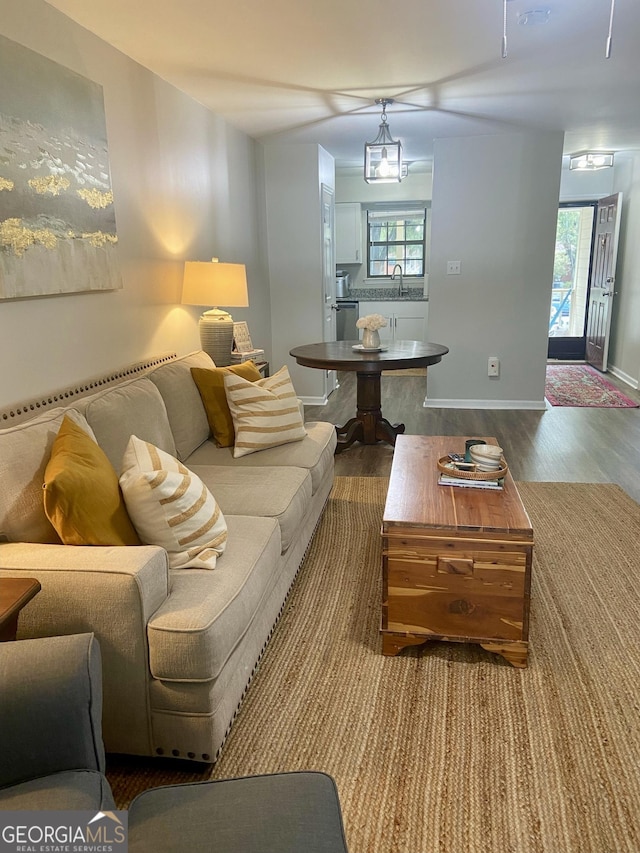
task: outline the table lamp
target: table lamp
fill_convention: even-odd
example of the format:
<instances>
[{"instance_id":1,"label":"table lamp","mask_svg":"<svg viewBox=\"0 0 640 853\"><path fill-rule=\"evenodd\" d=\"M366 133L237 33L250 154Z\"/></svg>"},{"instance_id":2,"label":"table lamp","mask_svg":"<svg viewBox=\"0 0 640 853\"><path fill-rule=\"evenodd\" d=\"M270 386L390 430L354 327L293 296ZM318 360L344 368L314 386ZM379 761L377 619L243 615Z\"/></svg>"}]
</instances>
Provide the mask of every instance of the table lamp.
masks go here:
<instances>
[{"instance_id":1,"label":"table lamp","mask_svg":"<svg viewBox=\"0 0 640 853\"><path fill-rule=\"evenodd\" d=\"M182 304L193 305L222 305L230 307L249 307L245 264L221 263L215 258L210 262L185 262L182 297ZM233 319L229 313L216 307L206 311L200 316L199 329L202 349L209 354L217 366L228 366L231 362L231 354L233 342Z\"/></svg>"}]
</instances>

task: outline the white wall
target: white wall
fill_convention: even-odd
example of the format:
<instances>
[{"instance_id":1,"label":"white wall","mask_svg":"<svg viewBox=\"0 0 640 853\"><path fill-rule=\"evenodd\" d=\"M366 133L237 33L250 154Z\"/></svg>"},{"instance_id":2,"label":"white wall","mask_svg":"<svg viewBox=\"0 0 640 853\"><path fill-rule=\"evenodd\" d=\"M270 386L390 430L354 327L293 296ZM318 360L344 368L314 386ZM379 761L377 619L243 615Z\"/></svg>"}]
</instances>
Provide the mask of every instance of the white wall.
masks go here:
<instances>
[{"instance_id":1,"label":"white wall","mask_svg":"<svg viewBox=\"0 0 640 853\"><path fill-rule=\"evenodd\" d=\"M323 341L324 307L322 269L321 183L335 189L334 159L319 145L274 143L264 147L268 257L271 286L271 301L273 369L277 369L284 364L288 366L297 394L308 402L322 403L325 396L325 379L323 371L299 366L289 354L291 347Z\"/></svg>"},{"instance_id":2,"label":"white wall","mask_svg":"<svg viewBox=\"0 0 640 853\"><path fill-rule=\"evenodd\" d=\"M640 232L640 152L631 152L624 156L616 156L614 192L623 192L622 214L612 322L609 369L636 388L640 387L640 242L637 237Z\"/></svg>"},{"instance_id":3,"label":"white wall","mask_svg":"<svg viewBox=\"0 0 640 853\"><path fill-rule=\"evenodd\" d=\"M414 166L415 171L410 171L407 177L398 183L380 184L370 184L364 181L363 169L336 169L336 203L349 202L360 202L365 205L380 202L392 202L431 199L432 187L432 171L427 171L422 166L419 172Z\"/></svg>"},{"instance_id":4,"label":"white wall","mask_svg":"<svg viewBox=\"0 0 640 853\"><path fill-rule=\"evenodd\" d=\"M428 326L428 339L447 345L451 352L429 372L427 405L543 408L549 310L562 156L563 134L551 132L441 139L435 141ZM488 356L500 357L501 369L499 378L487 377ZM462 275L446 275L447 260L461 260Z\"/></svg>"},{"instance_id":5,"label":"white wall","mask_svg":"<svg viewBox=\"0 0 640 853\"><path fill-rule=\"evenodd\" d=\"M150 356L173 350L183 353L200 347L196 321L202 309L180 306L183 260L206 260L215 255L226 261L247 263L250 308L234 310L234 318L248 320L254 343L270 351L270 307L267 272L259 224L259 193L255 143L218 117L74 23L41 0L0 0L0 33L103 86L123 289L115 292L70 295L0 302L0 405L17 402Z\"/></svg>"}]
</instances>

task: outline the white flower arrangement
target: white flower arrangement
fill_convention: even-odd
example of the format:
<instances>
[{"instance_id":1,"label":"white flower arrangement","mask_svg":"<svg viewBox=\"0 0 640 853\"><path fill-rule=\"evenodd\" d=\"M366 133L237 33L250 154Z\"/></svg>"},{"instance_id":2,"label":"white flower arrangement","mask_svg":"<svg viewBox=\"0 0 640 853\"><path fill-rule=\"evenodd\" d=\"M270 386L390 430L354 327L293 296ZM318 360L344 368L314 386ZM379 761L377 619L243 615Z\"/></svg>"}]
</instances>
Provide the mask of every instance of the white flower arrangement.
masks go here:
<instances>
[{"instance_id":1,"label":"white flower arrangement","mask_svg":"<svg viewBox=\"0 0 640 853\"><path fill-rule=\"evenodd\" d=\"M371 331L375 331L379 329L387 326L387 319L379 314L371 314L360 318L355 322L358 329L366 329Z\"/></svg>"}]
</instances>

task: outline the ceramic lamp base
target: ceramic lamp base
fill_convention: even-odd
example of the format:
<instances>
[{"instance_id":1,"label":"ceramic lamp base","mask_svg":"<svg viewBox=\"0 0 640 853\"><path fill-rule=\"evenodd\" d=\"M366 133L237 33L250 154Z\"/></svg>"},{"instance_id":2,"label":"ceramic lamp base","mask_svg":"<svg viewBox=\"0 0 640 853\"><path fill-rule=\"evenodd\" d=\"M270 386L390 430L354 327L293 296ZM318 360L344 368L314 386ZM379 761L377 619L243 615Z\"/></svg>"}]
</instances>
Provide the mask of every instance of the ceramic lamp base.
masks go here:
<instances>
[{"instance_id":1,"label":"ceramic lamp base","mask_svg":"<svg viewBox=\"0 0 640 853\"><path fill-rule=\"evenodd\" d=\"M233 321L231 315L218 309L214 309L203 314L199 321L199 328L201 347L212 359L218 367L231 365L231 354L233 343Z\"/></svg>"}]
</instances>

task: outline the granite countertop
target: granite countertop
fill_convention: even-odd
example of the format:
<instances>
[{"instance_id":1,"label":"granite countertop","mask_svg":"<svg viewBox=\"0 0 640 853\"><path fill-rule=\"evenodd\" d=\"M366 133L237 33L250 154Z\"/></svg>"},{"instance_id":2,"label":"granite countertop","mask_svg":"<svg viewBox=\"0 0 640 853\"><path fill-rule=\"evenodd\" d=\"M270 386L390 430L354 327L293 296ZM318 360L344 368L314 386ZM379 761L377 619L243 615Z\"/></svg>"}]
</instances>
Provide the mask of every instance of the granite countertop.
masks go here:
<instances>
[{"instance_id":1,"label":"granite countertop","mask_svg":"<svg viewBox=\"0 0 640 853\"><path fill-rule=\"evenodd\" d=\"M422 287L418 288L410 288L409 293L399 296L396 288L374 287L376 288L358 288L354 290L349 290L349 296L340 298L339 302L345 300L354 301L410 301L414 302L419 301L428 301L428 296L425 296Z\"/></svg>"}]
</instances>

